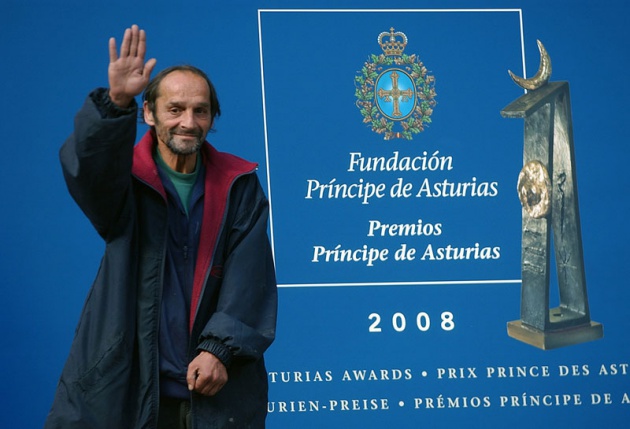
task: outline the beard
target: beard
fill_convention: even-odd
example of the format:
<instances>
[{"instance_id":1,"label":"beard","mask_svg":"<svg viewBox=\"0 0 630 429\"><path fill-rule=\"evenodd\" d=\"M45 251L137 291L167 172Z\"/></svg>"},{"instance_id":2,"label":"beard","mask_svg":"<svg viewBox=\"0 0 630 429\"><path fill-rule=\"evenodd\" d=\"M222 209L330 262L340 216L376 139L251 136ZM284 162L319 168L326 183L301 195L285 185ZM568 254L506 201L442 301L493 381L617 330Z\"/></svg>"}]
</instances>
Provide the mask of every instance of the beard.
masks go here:
<instances>
[{"instance_id":1,"label":"beard","mask_svg":"<svg viewBox=\"0 0 630 429\"><path fill-rule=\"evenodd\" d=\"M198 152L201 147L203 143L204 139L200 132L198 133L190 133L183 135L188 138L192 137L192 140L185 140L181 138L181 134L179 135L174 135L169 132L169 137L166 141L166 146L176 155L191 155Z\"/></svg>"},{"instance_id":2,"label":"beard","mask_svg":"<svg viewBox=\"0 0 630 429\"><path fill-rule=\"evenodd\" d=\"M194 130L183 132L180 130L175 129L173 130L167 130L166 135L162 139L171 152L176 155L191 155L199 151L205 139L205 137L202 130Z\"/></svg>"}]
</instances>

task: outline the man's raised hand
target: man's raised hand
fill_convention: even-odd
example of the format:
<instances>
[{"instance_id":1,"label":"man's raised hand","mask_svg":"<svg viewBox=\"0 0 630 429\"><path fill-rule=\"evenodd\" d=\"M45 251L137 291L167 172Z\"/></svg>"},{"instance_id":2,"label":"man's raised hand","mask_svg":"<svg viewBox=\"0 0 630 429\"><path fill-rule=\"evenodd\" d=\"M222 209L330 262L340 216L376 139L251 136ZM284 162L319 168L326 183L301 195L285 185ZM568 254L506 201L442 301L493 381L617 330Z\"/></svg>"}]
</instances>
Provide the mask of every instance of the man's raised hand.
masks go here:
<instances>
[{"instance_id":1,"label":"man's raised hand","mask_svg":"<svg viewBox=\"0 0 630 429\"><path fill-rule=\"evenodd\" d=\"M124 108L129 106L136 95L140 94L148 84L151 73L156 63L156 59L152 58L145 63L146 45L146 34L144 30L140 30L136 24L125 30L122 42L120 48L120 55L118 55L115 38L110 38L109 43L109 53L110 61L108 69L109 87L109 95L113 102L120 107Z\"/></svg>"}]
</instances>

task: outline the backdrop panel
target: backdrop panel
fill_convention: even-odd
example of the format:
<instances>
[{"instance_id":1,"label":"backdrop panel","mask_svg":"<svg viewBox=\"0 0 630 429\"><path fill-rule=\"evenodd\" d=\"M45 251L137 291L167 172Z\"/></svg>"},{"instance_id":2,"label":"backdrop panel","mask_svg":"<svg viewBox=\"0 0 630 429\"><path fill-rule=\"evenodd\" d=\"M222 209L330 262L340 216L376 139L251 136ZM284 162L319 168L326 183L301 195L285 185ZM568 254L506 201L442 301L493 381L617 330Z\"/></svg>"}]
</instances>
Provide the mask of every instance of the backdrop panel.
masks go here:
<instances>
[{"instance_id":1,"label":"backdrop panel","mask_svg":"<svg viewBox=\"0 0 630 429\"><path fill-rule=\"evenodd\" d=\"M8 0L0 13L0 37L5 65L0 71L0 89L6 107L2 116L5 156L0 158L0 174L4 197L0 233L0 322L5 328L0 354L1 428L37 428L43 426L85 297L99 264L104 245L67 193L58 162L58 149L71 130L73 116L92 87L107 85L107 40L135 22L148 31L148 56L158 58L157 69L190 62L207 71L218 89L223 114L209 138L215 146L259 163L259 175L272 204L270 229L278 275L280 302L277 339L268 352L269 428L433 428L626 427L630 416L628 286L628 189L625 102L630 96L627 7L621 0L599 2L522 0L464 2L408 0L316 1L260 0L164 3L144 1L80 2L76 1ZM536 39L542 40L554 64L551 80L570 82L583 249L591 317L604 326L602 339L545 351L507 336L506 323L520 318L521 284L521 207L515 187L523 161L523 119L504 119L499 111L525 93L507 76L508 69L521 76L533 76L540 62ZM551 272L552 306L559 301L556 276ZM402 45L388 46L390 35Z\"/></svg>"}]
</instances>

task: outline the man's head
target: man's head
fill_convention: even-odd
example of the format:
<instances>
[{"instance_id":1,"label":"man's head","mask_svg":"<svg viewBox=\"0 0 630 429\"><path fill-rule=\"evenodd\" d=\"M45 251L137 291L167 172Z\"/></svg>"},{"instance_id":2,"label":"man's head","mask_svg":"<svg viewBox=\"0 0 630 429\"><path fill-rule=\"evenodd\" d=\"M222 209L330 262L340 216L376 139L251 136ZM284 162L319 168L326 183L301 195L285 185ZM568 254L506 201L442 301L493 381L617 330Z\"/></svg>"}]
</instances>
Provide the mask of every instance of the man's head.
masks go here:
<instances>
[{"instance_id":1,"label":"man's head","mask_svg":"<svg viewBox=\"0 0 630 429\"><path fill-rule=\"evenodd\" d=\"M143 113L145 122L155 129L159 144L164 144L174 155L190 155L197 152L211 129L215 118L220 115L220 107L215 88L203 71L191 66L186 65L167 68L156 75L148 85L143 96Z\"/></svg>"}]
</instances>

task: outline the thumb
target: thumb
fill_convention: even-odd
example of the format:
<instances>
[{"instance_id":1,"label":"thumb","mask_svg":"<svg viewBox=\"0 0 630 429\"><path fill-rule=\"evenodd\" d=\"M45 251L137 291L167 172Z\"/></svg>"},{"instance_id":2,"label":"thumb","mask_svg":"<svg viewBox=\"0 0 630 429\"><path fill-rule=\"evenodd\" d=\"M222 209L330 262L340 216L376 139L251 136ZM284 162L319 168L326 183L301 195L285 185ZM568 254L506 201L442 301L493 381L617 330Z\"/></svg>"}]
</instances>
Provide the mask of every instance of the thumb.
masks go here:
<instances>
[{"instance_id":1,"label":"thumb","mask_svg":"<svg viewBox=\"0 0 630 429\"><path fill-rule=\"evenodd\" d=\"M150 76L157 62L156 58L152 58L145 63L143 73L147 78L150 78Z\"/></svg>"},{"instance_id":2,"label":"thumb","mask_svg":"<svg viewBox=\"0 0 630 429\"><path fill-rule=\"evenodd\" d=\"M190 366L189 366L186 379L187 381L188 389L189 391L193 391L195 387L196 381L198 377L198 368Z\"/></svg>"}]
</instances>

